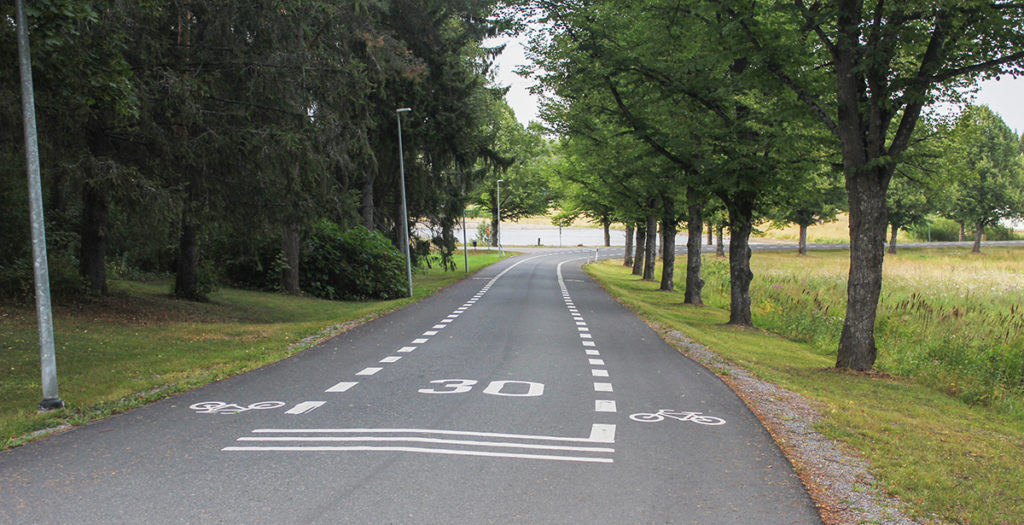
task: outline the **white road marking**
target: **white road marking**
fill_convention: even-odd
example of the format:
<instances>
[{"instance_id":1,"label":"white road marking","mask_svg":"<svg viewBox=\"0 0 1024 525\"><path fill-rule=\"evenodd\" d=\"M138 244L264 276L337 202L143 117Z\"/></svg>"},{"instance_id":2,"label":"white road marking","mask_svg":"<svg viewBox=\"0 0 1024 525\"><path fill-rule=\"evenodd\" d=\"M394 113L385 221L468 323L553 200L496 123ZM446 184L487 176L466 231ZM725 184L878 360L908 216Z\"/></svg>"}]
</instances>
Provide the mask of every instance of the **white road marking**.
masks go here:
<instances>
[{"instance_id":1,"label":"white road marking","mask_svg":"<svg viewBox=\"0 0 1024 525\"><path fill-rule=\"evenodd\" d=\"M423 333L422 335L427 336L432 336L437 335L438 332L434 330L430 330Z\"/></svg>"},{"instance_id":2,"label":"white road marking","mask_svg":"<svg viewBox=\"0 0 1024 525\"><path fill-rule=\"evenodd\" d=\"M579 336L584 339L592 339L592 335L588 333L579 333Z\"/></svg>"},{"instance_id":3,"label":"white road marking","mask_svg":"<svg viewBox=\"0 0 1024 525\"><path fill-rule=\"evenodd\" d=\"M615 443L616 424L593 424L591 434L589 439L591 442L604 443Z\"/></svg>"},{"instance_id":4,"label":"white road marking","mask_svg":"<svg viewBox=\"0 0 1024 525\"><path fill-rule=\"evenodd\" d=\"M442 329L446 327L446 325L444 324L437 324L439 325L435 325L431 328L436 329Z\"/></svg>"},{"instance_id":5,"label":"white road marking","mask_svg":"<svg viewBox=\"0 0 1024 525\"><path fill-rule=\"evenodd\" d=\"M595 412L617 412L616 402L613 400L595 400Z\"/></svg>"},{"instance_id":6,"label":"white road marking","mask_svg":"<svg viewBox=\"0 0 1024 525\"><path fill-rule=\"evenodd\" d=\"M593 349L587 349L589 350L585 350L586 355L595 356L599 356L600 354L599 350Z\"/></svg>"},{"instance_id":7,"label":"white road marking","mask_svg":"<svg viewBox=\"0 0 1024 525\"><path fill-rule=\"evenodd\" d=\"M418 347L412 346L405 346L397 350L397 352L406 353L408 353L413 351Z\"/></svg>"},{"instance_id":8,"label":"white road marking","mask_svg":"<svg viewBox=\"0 0 1024 525\"><path fill-rule=\"evenodd\" d=\"M384 436L360 437L326 436L275 437L241 437L236 441L257 442L405 442L479 446L501 448L518 448L542 450L551 450L608 453L614 452L614 448L602 447L588 447L523 443L432 438L422 437Z\"/></svg>"},{"instance_id":9,"label":"white road marking","mask_svg":"<svg viewBox=\"0 0 1024 525\"><path fill-rule=\"evenodd\" d=\"M426 338L417 338L412 341L413 344L422 344L428 342L428 339Z\"/></svg>"},{"instance_id":10,"label":"white road marking","mask_svg":"<svg viewBox=\"0 0 1024 525\"><path fill-rule=\"evenodd\" d=\"M591 370L593 378L594 377L609 377L609 374L607 370L601 369L593 369Z\"/></svg>"},{"instance_id":11,"label":"white road marking","mask_svg":"<svg viewBox=\"0 0 1024 525\"><path fill-rule=\"evenodd\" d=\"M446 317L449 319L453 319L459 317L459 314L451 314Z\"/></svg>"},{"instance_id":12,"label":"white road marking","mask_svg":"<svg viewBox=\"0 0 1024 525\"><path fill-rule=\"evenodd\" d=\"M471 456L496 457L523 459L537 459L555 461L564 461L602 463L613 463L612 458L562 456L531 454L503 453L448 449L437 449L414 447L382 447L360 446L338 447L324 446L300 447L225 447L221 451L246 451L253 452L270 451L287 452L374 451L408 452Z\"/></svg>"},{"instance_id":13,"label":"white road marking","mask_svg":"<svg viewBox=\"0 0 1024 525\"><path fill-rule=\"evenodd\" d=\"M388 356L379 361L381 363L392 363L396 362L402 358L402 356Z\"/></svg>"},{"instance_id":14,"label":"white road marking","mask_svg":"<svg viewBox=\"0 0 1024 525\"><path fill-rule=\"evenodd\" d=\"M601 359L588 359L588 364L596 366L604 366L605 362Z\"/></svg>"},{"instance_id":15,"label":"white road marking","mask_svg":"<svg viewBox=\"0 0 1024 525\"><path fill-rule=\"evenodd\" d=\"M327 402L323 401L307 401L305 402L301 402L291 409L285 412L285 414L296 415L305 414L310 412L321 406Z\"/></svg>"},{"instance_id":16,"label":"white road marking","mask_svg":"<svg viewBox=\"0 0 1024 525\"><path fill-rule=\"evenodd\" d=\"M339 383L329 388L324 392L329 392L336 393L345 392L351 388L358 384L358 382L339 382Z\"/></svg>"},{"instance_id":17,"label":"white road marking","mask_svg":"<svg viewBox=\"0 0 1024 525\"><path fill-rule=\"evenodd\" d=\"M453 319L445 319L439 322L443 323L449 323L453 322Z\"/></svg>"},{"instance_id":18,"label":"white road marking","mask_svg":"<svg viewBox=\"0 0 1024 525\"><path fill-rule=\"evenodd\" d=\"M585 438L541 435L532 435L471 431L448 430L413 428L297 428L291 429L269 428L259 428L251 431L255 434L279 434L284 433L307 434L315 433L332 434L414 434L463 436L493 438L533 440L567 442L586 442L614 443L613 439L609 441L602 437L598 439L594 438L595 434L606 436L606 427L612 427L612 436L614 436L614 424L610 425L593 424L590 437Z\"/></svg>"},{"instance_id":19,"label":"white road marking","mask_svg":"<svg viewBox=\"0 0 1024 525\"><path fill-rule=\"evenodd\" d=\"M594 342L590 341L582 341L582 346L593 347L597 345Z\"/></svg>"},{"instance_id":20,"label":"white road marking","mask_svg":"<svg viewBox=\"0 0 1024 525\"><path fill-rule=\"evenodd\" d=\"M382 370L382 367L367 367L354 375L361 376L369 376L373 375Z\"/></svg>"},{"instance_id":21,"label":"white road marking","mask_svg":"<svg viewBox=\"0 0 1024 525\"><path fill-rule=\"evenodd\" d=\"M585 326L578 326L577 328L579 332L589 332L589 328Z\"/></svg>"},{"instance_id":22,"label":"white road marking","mask_svg":"<svg viewBox=\"0 0 1024 525\"><path fill-rule=\"evenodd\" d=\"M594 390L601 392L613 392L612 383L594 383Z\"/></svg>"}]
</instances>

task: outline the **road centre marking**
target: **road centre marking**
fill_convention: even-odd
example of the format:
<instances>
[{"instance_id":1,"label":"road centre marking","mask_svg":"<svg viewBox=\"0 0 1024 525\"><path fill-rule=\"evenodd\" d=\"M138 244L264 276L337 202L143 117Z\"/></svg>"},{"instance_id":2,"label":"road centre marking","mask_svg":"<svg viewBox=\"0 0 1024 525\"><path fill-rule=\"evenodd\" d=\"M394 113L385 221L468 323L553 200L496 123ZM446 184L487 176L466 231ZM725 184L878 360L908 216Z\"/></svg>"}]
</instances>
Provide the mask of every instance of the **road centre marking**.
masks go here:
<instances>
[{"instance_id":1,"label":"road centre marking","mask_svg":"<svg viewBox=\"0 0 1024 525\"><path fill-rule=\"evenodd\" d=\"M402 358L402 356L388 356L379 361L381 363L392 363L396 362Z\"/></svg>"},{"instance_id":2,"label":"road centre marking","mask_svg":"<svg viewBox=\"0 0 1024 525\"><path fill-rule=\"evenodd\" d=\"M308 413L312 411L326 403L325 401L307 401L298 404L291 409L285 412L285 414L294 415L299 415Z\"/></svg>"},{"instance_id":3,"label":"road centre marking","mask_svg":"<svg viewBox=\"0 0 1024 525\"><path fill-rule=\"evenodd\" d=\"M428 339L426 338L417 338L419 339L415 339L411 342L414 344L422 344L428 342Z\"/></svg>"},{"instance_id":4,"label":"road centre marking","mask_svg":"<svg viewBox=\"0 0 1024 525\"><path fill-rule=\"evenodd\" d=\"M613 400L595 400L595 412L617 412L616 402Z\"/></svg>"},{"instance_id":5,"label":"road centre marking","mask_svg":"<svg viewBox=\"0 0 1024 525\"><path fill-rule=\"evenodd\" d=\"M338 393L345 392L353 387L359 383L357 382L340 382L326 390L325 392Z\"/></svg>"},{"instance_id":6,"label":"road centre marking","mask_svg":"<svg viewBox=\"0 0 1024 525\"><path fill-rule=\"evenodd\" d=\"M406 353L408 353L413 351L418 347L412 346L405 346L397 350L397 352Z\"/></svg>"},{"instance_id":7,"label":"road centre marking","mask_svg":"<svg viewBox=\"0 0 1024 525\"><path fill-rule=\"evenodd\" d=\"M609 374L607 370L601 369L593 369L591 370L593 378L594 377L609 377Z\"/></svg>"},{"instance_id":8,"label":"road centre marking","mask_svg":"<svg viewBox=\"0 0 1024 525\"><path fill-rule=\"evenodd\" d=\"M369 376L373 375L382 370L382 367L368 367L355 374L358 376Z\"/></svg>"},{"instance_id":9,"label":"road centre marking","mask_svg":"<svg viewBox=\"0 0 1024 525\"><path fill-rule=\"evenodd\" d=\"M594 390L601 392L613 392L612 383L594 383Z\"/></svg>"}]
</instances>

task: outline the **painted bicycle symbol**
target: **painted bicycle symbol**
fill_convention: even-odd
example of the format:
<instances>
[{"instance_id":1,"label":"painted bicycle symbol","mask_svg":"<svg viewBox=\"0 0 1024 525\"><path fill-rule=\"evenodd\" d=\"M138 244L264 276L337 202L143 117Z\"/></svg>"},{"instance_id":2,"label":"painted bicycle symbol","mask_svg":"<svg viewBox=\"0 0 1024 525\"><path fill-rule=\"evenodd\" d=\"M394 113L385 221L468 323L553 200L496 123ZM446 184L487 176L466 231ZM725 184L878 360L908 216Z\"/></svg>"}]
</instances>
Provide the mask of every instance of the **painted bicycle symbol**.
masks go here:
<instances>
[{"instance_id":1,"label":"painted bicycle symbol","mask_svg":"<svg viewBox=\"0 0 1024 525\"><path fill-rule=\"evenodd\" d=\"M193 404L189 408L195 411L199 414L235 414L251 410L264 410L278 408L284 406L285 402L275 401L267 401L257 402L244 406L236 404L230 404L219 401L208 401Z\"/></svg>"},{"instance_id":2,"label":"painted bicycle symbol","mask_svg":"<svg viewBox=\"0 0 1024 525\"><path fill-rule=\"evenodd\" d=\"M630 419L639 422L659 422L665 420L666 417L683 421L690 421L698 424L707 425L721 425L726 423L726 420L713 416L703 415L699 412L692 412L676 411L669 409L662 409L655 413L638 413L630 415Z\"/></svg>"}]
</instances>

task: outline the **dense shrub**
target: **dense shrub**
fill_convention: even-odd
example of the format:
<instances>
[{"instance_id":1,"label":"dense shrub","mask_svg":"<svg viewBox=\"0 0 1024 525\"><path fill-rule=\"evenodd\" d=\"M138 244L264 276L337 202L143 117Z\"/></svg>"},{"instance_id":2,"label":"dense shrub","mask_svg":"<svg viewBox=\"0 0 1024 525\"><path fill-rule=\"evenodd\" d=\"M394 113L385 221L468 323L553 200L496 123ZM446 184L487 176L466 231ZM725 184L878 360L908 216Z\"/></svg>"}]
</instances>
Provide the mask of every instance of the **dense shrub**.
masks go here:
<instances>
[{"instance_id":1,"label":"dense shrub","mask_svg":"<svg viewBox=\"0 0 1024 525\"><path fill-rule=\"evenodd\" d=\"M388 240L378 233L359 227L344 232L339 225L323 221L313 227L304 251L300 274L302 290L315 296L330 299L390 299L404 296L407 292L404 257Z\"/></svg>"},{"instance_id":2,"label":"dense shrub","mask_svg":"<svg viewBox=\"0 0 1024 525\"><path fill-rule=\"evenodd\" d=\"M919 228L918 235L922 240L930 240L936 242L954 242L959 240L960 227L958 223L949 219L938 217L930 220L930 230L923 228ZM1020 240L1020 236L1016 235L1012 230L1000 225L993 225L985 227L985 241ZM974 226L968 224L965 232L967 241L974 241Z\"/></svg>"}]
</instances>

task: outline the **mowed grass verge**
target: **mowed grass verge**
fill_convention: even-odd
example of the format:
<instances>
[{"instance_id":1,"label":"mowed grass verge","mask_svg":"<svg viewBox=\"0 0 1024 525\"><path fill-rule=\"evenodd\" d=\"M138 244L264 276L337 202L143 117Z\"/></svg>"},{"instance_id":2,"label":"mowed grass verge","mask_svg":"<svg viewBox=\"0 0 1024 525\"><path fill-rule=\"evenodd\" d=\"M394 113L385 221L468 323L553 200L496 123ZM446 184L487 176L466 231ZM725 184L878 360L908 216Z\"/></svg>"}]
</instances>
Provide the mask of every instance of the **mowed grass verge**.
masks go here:
<instances>
[{"instance_id":1,"label":"mowed grass verge","mask_svg":"<svg viewBox=\"0 0 1024 525\"><path fill-rule=\"evenodd\" d=\"M830 338L815 330L804 336L724 326L728 318L725 276L720 275L724 261L705 255L709 275L704 298L710 307L683 306L681 293L657 292L657 283L644 282L613 260L587 266L589 272L622 302L642 316L668 328L678 330L759 377L822 403L825 412L817 430L839 441L868 461L883 489L907 502L909 514L924 522L1019 524L1024 517L1024 421L1018 409L1019 398L1012 389L1002 388L999 400L967 400L957 388L944 385L948 371L941 362L922 367L901 368L900 362L917 359L899 357L884 339L890 332L906 338L915 327L934 328L925 308L909 312L892 304L882 307L879 365L896 372L868 375L835 371L835 351ZM917 250L886 258L887 276L884 297L934 297L942 304L949 300L936 281L949 280L951 275L972 275L973 283L993 278L994 296L1005 292L1005 280L1018 274L1023 254L1020 250L972 258L939 250ZM846 251L815 252L805 259L782 253L754 253L752 264L756 279L752 292L756 325L769 325L781 309L778 299L763 288L791 297L805 295L813 307L815 291L822 310L828 302L813 278L831 275L841 281L848 255ZM999 322L999 312L1007 303L993 303L989 323ZM794 330L789 322L775 320L774 325ZM951 350L957 362L966 351ZM935 336L948 338L952 332L943 330ZM842 317L830 307L831 314L817 317ZM975 328L993 334L997 329ZM1020 348L999 347L1011 353ZM914 278L897 278L904 272ZM845 292L845 282L836 293ZM946 345L957 347L956 339ZM900 343L897 348L914 347Z\"/></svg>"},{"instance_id":2,"label":"mowed grass verge","mask_svg":"<svg viewBox=\"0 0 1024 525\"><path fill-rule=\"evenodd\" d=\"M25 442L33 432L68 425L79 425L280 360L359 322L372 319L423 298L468 275L461 269L447 273L435 268L414 274L414 297L384 301L330 301L313 298L224 288L212 294L208 303L179 301L170 296L168 282L112 281L110 297L55 308L54 321L59 389L67 408L40 414L35 411L41 396L38 339L34 306L0 305L0 450ZM471 273L499 260L497 253L483 251L470 254L469 267Z\"/></svg>"}]
</instances>

